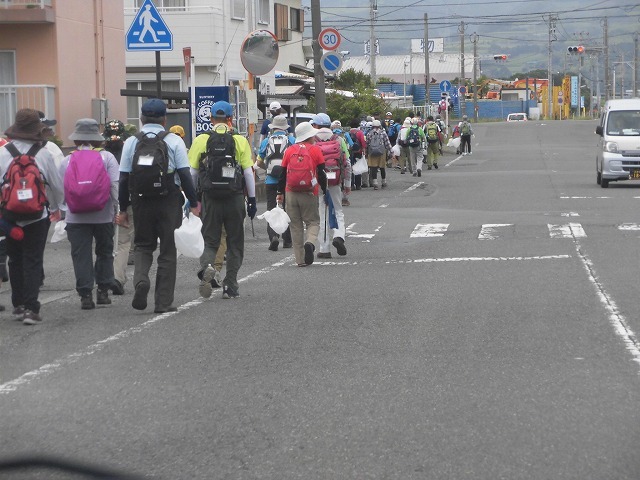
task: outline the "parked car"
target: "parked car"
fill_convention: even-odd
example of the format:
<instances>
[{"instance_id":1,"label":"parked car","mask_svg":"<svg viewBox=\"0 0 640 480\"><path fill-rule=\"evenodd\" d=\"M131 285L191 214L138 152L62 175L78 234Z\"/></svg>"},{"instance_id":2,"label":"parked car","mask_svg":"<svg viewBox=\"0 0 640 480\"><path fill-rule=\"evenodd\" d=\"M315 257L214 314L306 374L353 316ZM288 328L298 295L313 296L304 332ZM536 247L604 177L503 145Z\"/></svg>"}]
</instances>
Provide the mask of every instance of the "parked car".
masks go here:
<instances>
[{"instance_id":1,"label":"parked car","mask_svg":"<svg viewBox=\"0 0 640 480\"><path fill-rule=\"evenodd\" d=\"M616 99L607 101L604 108L604 112L601 117L601 123L596 128L595 133L600 136L596 158L596 182L603 188L607 188L610 181L629 180L640 180L640 99Z\"/></svg>"},{"instance_id":2,"label":"parked car","mask_svg":"<svg viewBox=\"0 0 640 480\"><path fill-rule=\"evenodd\" d=\"M527 121L528 120L527 115L526 113L510 113L512 114L508 114L506 121L509 122L523 121Z\"/></svg>"}]
</instances>

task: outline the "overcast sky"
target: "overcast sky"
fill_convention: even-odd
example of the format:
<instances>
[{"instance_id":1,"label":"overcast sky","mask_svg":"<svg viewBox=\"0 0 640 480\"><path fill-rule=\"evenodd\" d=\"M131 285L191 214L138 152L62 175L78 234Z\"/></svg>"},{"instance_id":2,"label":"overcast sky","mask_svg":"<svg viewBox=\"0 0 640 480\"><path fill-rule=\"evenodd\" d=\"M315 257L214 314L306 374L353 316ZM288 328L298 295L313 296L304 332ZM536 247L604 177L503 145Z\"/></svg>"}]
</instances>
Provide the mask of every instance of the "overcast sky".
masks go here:
<instances>
[{"instance_id":1,"label":"overcast sky","mask_svg":"<svg viewBox=\"0 0 640 480\"><path fill-rule=\"evenodd\" d=\"M637 0L502 0L495 1L479 0L453 0L449 2L404 0L377 0L376 36L379 40L382 55L409 53L411 38L422 38L424 33L424 13L428 14L429 38L444 38L445 52L459 52L461 22L465 23L465 50L470 51L472 47L469 37L474 32L478 34L478 53L484 55L503 53L508 54L515 67L544 65L549 39L549 13L557 15L556 33L557 41L553 43L554 57L564 57L568 45L582 44L595 46L603 44L603 28L601 18L608 17L610 54L614 57L624 54L627 61L632 60L634 33L640 31L640 5ZM370 2L365 0L321 0L322 27L336 27L344 38L338 50L349 50L352 55L363 55L363 42L369 38L370 14ZM309 9L305 13L305 36L311 37L311 15ZM303 0L302 5L310 8L310 0Z\"/></svg>"}]
</instances>

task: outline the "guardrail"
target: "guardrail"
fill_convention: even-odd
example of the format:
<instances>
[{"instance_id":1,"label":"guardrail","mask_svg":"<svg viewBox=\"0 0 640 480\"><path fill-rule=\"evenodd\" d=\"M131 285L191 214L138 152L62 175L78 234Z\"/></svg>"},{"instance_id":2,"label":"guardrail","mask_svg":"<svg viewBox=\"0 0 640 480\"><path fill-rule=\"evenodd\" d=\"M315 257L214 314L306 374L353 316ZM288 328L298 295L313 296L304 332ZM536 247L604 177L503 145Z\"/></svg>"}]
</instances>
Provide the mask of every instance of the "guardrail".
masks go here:
<instances>
[{"instance_id":1,"label":"guardrail","mask_svg":"<svg viewBox=\"0 0 640 480\"><path fill-rule=\"evenodd\" d=\"M0 85L0 133L4 132L14 121L16 112L23 108L32 108L44 112L48 118L55 118L55 86L49 85Z\"/></svg>"}]
</instances>

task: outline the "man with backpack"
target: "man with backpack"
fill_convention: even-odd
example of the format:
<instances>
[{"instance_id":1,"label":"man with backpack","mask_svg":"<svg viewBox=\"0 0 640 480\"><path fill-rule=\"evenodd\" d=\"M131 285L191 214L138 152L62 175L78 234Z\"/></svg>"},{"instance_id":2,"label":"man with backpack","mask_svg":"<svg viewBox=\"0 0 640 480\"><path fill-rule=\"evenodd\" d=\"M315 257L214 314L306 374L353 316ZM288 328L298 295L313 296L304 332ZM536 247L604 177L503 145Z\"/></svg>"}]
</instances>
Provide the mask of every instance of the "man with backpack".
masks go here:
<instances>
[{"instance_id":1,"label":"man with backpack","mask_svg":"<svg viewBox=\"0 0 640 480\"><path fill-rule=\"evenodd\" d=\"M220 243L223 225L226 233L227 249L227 261L226 272L223 282L223 299L231 299L240 297L237 275L243 261L244 253L244 219L247 214L252 220L257 212L255 193L255 180L250 146L246 138L233 131L233 108L227 101L218 101L211 106L211 132L198 135L189 150L189 159L195 181L199 184L199 189L202 193L202 232L205 244L204 252L200 258L200 270L197 275L200 279L199 294L206 299L211 296L215 274L214 262ZM245 187L247 196L247 203L245 208Z\"/></svg>"},{"instance_id":2,"label":"man with backpack","mask_svg":"<svg viewBox=\"0 0 640 480\"><path fill-rule=\"evenodd\" d=\"M316 129L316 144L322 150L327 180L327 194L321 198L319 208L320 219L319 248L318 258L331 258L330 245L334 246L341 257L347 254L345 243L346 228L342 203L343 193L349 195L351 188L351 167L348 149L344 140L332 132L330 128L331 122L330 117L325 113L319 113L313 117L311 123ZM337 222L337 227L331 227L329 220L329 202L331 202Z\"/></svg>"},{"instance_id":3,"label":"man with backpack","mask_svg":"<svg viewBox=\"0 0 640 480\"><path fill-rule=\"evenodd\" d=\"M438 158L441 133L439 126L434 120L432 116L428 116L428 121L425 126L424 130L427 143L427 169L430 170L433 168L438 169Z\"/></svg>"},{"instance_id":4,"label":"man with backpack","mask_svg":"<svg viewBox=\"0 0 640 480\"><path fill-rule=\"evenodd\" d=\"M386 176L386 171L387 159L391 159L391 144L385 131L381 126L381 122L375 119L372 123L372 128L366 138L367 147L369 172L372 185L374 190L378 190L378 186L377 173L379 168L381 177L381 186L383 189L387 187Z\"/></svg>"},{"instance_id":5,"label":"man with backpack","mask_svg":"<svg viewBox=\"0 0 640 480\"><path fill-rule=\"evenodd\" d=\"M319 147L315 145L316 141L316 129L308 122L302 122L295 127L295 144L286 150L281 167L283 171L278 185L277 202L283 202L285 191L288 198L288 213L291 220L290 225L295 259L299 267L305 267L312 264L314 260L315 244L318 238L320 219L318 204L318 194L320 189L326 195L327 183L323 154Z\"/></svg>"},{"instance_id":6,"label":"man with backpack","mask_svg":"<svg viewBox=\"0 0 640 480\"><path fill-rule=\"evenodd\" d=\"M166 105L161 99L149 99L142 104L140 120L142 125L140 132L125 141L120 164L119 202L120 209L117 223L126 227L129 223L127 208L131 203L136 224L134 238L134 273L133 282L135 291L131 307L143 311L147 306L147 297L150 287L149 272L153 262L153 255L159 243L159 250L154 297L155 303L154 313L164 313L178 310L173 304L176 278L177 260L174 232L182 223L183 201L182 189L189 203L191 213L198 215L198 201L190 173L186 147L180 136L165 131L166 117Z\"/></svg>"},{"instance_id":7,"label":"man with backpack","mask_svg":"<svg viewBox=\"0 0 640 480\"><path fill-rule=\"evenodd\" d=\"M352 137L342 130L342 123L338 120L334 120L330 127L334 134L335 134L342 138L348 149L348 160L352 166L350 159L351 152L354 145L354 141L350 138ZM350 202L348 198L348 194L343 191L342 206L350 206Z\"/></svg>"},{"instance_id":8,"label":"man with backpack","mask_svg":"<svg viewBox=\"0 0 640 480\"><path fill-rule=\"evenodd\" d=\"M350 123L350 130L345 135L349 136L352 142L352 146L350 150L350 162L352 166L363 156L366 149L366 142L364 134L360 128L360 121L355 117ZM352 179L351 188L357 190L361 190L362 186L362 174L356 175L352 173Z\"/></svg>"},{"instance_id":9,"label":"man with backpack","mask_svg":"<svg viewBox=\"0 0 640 480\"><path fill-rule=\"evenodd\" d=\"M266 170L265 186L267 202L267 210L270 211L277 206L276 198L280 176L282 169L281 165L284 154L287 148L295 143L295 137L287 133L289 126L285 115L276 115L268 126L271 131L270 135L262 141L258 152L257 163L258 167ZM267 231L270 243L269 250L274 251L278 251L280 236L267 224ZM283 248L292 248L291 232L288 228L282 235L283 239ZM282 206L286 211L286 198L285 197Z\"/></svg>"},{"instance_id":10,"label":"man with backpack","mask_svg":"<svg viewBox=\"0 0 640 480\"><path fill-rule=\"evenodd\" d=\"M22 228L24 237L20 240L8 235L6 239L13 314L26 325L39 324L42 320L40 313L39 290L42 282L43 258L50 222L60 220L61 216L60 207L63 202L63 185L59 172L49 151L43 147L45 126L41 121L37 110L29 109L21 109L16 113L15 122L4 132L10 141L0 151L0 175L3 179L2 198L0 210L3 220L14 223Z\"/></svg>"},{"instance_id":11,"label":"man with backpack","mask_svg":"<svg viewBox=\"0 0 640 480\"><path fill-rule=\"evenodd\" d=\"M409 148L407 141L407 137L411 126L411 117L406 117L403 122L402 126L398 134L397 143L400 147L399 164L400 164L401 174L405 174L407 170L407 164L410 172L414 172L409 161L410 157Z\"/></svg>"},{"instance_id":12,"label":"man with backpack","mask_svg":"<svg viewBox=\"0 0 640 480\"><path fill-rule=\"evenodd\" d=\"M459 124L460 136L461 140L460 149L463 155L471 155L471 137L473 133L471 126L468 120L468 116L463 114L462 120Z\"/></svg>"},{"instance_id":13,"label":"man with backpack","mask_svg":"<svg viewBox=\"0 0 640 480\"><path fill-rule=\"evenodd\" d=\"M409 163L410 167L413 171L413 176L421 176L422 162L422 152L425 136L423 129L418 124L418 119L414 118L411 122L410 126L407 130L404 139L404 143L407 149Z\"/></svg>"},{"instance_id":14,"label":"man with backpack","mask_svg":"<svg viewBox=\"0 0 640 480\"><path fill-rule=\"evenodd\" d=\"M114 261L113 257L114 245L114 220L118 212L118 191L119 169L118 163L113 154L100 148L105 140L95 119L88 118L77 120L74 132L68 137L76 144L76 150L66 157L61 166L64 179L65 202L67 206L66 221L66 231L71 247L71 254L76 280L76 290L81 298L81 309L85 310L94 309L97 305L107 305L112 304L108 294L114 283ZM95 304L93 298L94 282L98 286ZM93 258L92 245L95 240L95 268Z\"/></svg>"}]
</instances>

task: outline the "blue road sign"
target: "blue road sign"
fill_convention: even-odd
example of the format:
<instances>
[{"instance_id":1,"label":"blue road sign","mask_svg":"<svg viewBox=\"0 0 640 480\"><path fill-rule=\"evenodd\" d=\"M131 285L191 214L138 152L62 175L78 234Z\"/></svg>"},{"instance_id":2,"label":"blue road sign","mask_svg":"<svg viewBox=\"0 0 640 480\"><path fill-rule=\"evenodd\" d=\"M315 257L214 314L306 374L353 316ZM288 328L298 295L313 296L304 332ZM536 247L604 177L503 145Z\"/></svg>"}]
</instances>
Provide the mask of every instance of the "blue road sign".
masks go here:
<instances>
[{"instance_id":1,"label":"blue road sign","mask_svg":"<svg viewBox=\"0 0 640 480\"><path fill-rule=\"evenodd\" d=\"M126 47L127 51L168 51L173 50L173 35L159 13L152 0L145 0L128 30L126 36Z\"/></svg>"},{"instance_id":2,"label":"blue road sign","mask_svg":"<svg viewBox=\"0 0 640 480\"><path fill-rule=\"evenodd\" d=\"M440 91L442 92L446 92L450 91L451 87L451 82L447 80L443 80L439 85L440 87Z\"/></svg>"},{"instance_id":3,"label":"blue road sign","mask_svg":"<svg viewBox=\"0 0 640 480\"><path fill-rule=\"evenodd\" d=\"M326 52L322 57L320 63L321 67L326 74L331 74L335 73L340 70L343 64L343 57L339 53L331 52Z\"/></svg>"}]
</instances>

